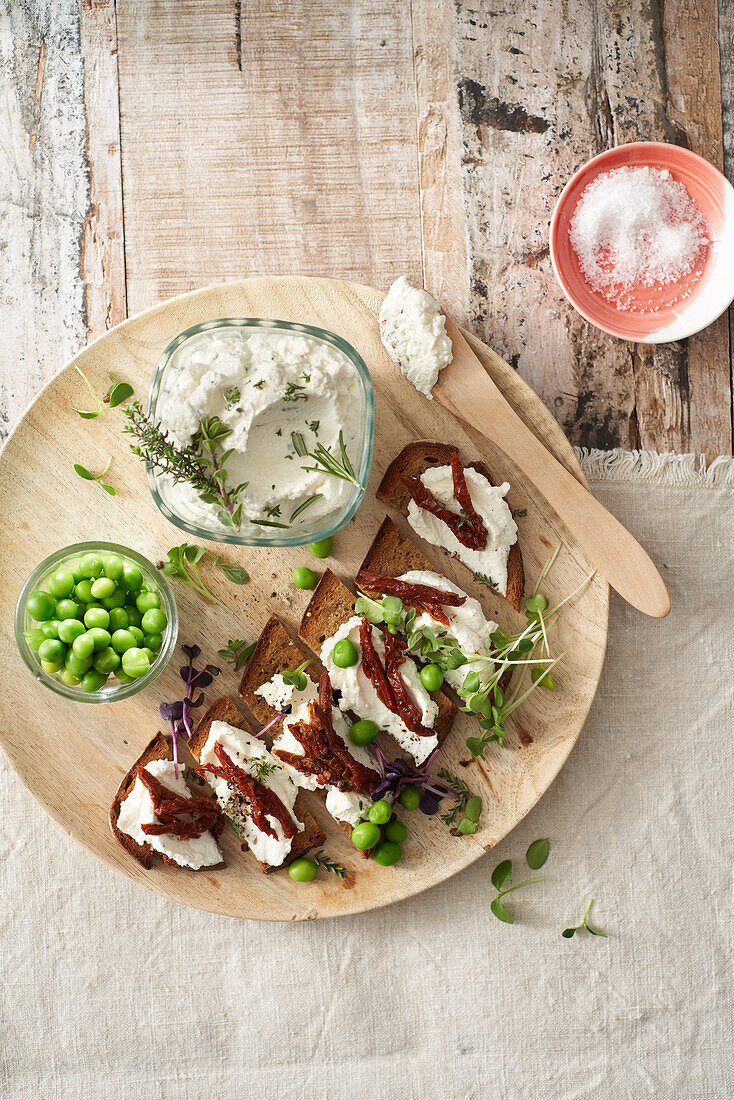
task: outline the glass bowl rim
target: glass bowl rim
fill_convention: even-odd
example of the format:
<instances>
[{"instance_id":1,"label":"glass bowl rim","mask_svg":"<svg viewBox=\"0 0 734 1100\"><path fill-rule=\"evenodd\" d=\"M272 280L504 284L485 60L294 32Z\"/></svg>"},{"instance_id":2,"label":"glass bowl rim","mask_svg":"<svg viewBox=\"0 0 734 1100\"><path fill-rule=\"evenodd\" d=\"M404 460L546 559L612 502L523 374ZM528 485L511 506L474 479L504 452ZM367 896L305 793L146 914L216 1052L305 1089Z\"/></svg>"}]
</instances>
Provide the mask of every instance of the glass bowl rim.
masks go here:
<instances>
[{"instance_id":1,"label":"glass bowl rim","mask_svg":"<svg viewBox=\"0 0 734 1100\"><path fill-rule=\"evenodd\" d=\"M25 581L17 600L14 621L15 641L21 657L34 678L56 693L74 701L90 703L111 703L133 696L156 680L168 665L176 647L179 621L175 598L165 575L159 572L151 561L138 552L125 545L100 541L88 541L69 545L50 554L37 565ZM42 669L29 647L25 635L28 596L38 587L41 580L50 573L54 566L65 560L95 551L116 553L133 561L156 579L169 620L169 634L166 642L158 654L148 673L129 684L121 684L110 691L83 692L79 686L67 685Z\"/></svg>"},{"instance_id":2,"label":"glass bowl rim","mask_svg":"<svg viewBox=\"0 0 734 1100\"><path fill-rule=\"evenodd\" d=\"M158 491L154 468L146 461L146 473L150 492L158 509L174 526L187 533L213 542L243 546L302 546L328 538L345 526L355 515L364 498L372 464L374 441L375 404L374 387L370 373L362 356L348 341L327 329L302 323L270 318L245 317L224 317L196 323L185 329L170 341L158 359L152 376L147 406L148 415L155 412L163 374L174 352L187 340L201 333L218 328L262 328L304 333L338 348L350 361L357 371L365 397L365 433L358 475L359 484L344 511L339 513L322 527L306 535L290 536L273 534L260 537L241 537L223 530L212 531L176 515L162 499Z\"/></svg>"}]
</instances>

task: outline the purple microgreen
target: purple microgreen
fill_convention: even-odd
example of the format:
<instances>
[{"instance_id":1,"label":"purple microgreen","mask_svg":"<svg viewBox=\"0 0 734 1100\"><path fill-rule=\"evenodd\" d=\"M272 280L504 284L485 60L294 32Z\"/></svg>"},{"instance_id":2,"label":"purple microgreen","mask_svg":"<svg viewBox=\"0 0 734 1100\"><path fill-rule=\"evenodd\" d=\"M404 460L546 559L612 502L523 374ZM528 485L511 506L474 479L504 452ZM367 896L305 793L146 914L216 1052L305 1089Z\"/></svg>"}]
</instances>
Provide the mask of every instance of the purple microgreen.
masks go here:
<instances>
[{"instance_id":1,"label":"purple microgreen","mask_svg":"<svg viewBox=\"0 0 734 1100\"><path fill-rule=\"evenodd\" d=\"M255 735L260 737L284 717L291 713L292 707L289 704L278 711L274 718Z\"/></svg>"},{"instance_id":2,"label":"purple microgreen","mask_svg":"<svg viewBox=\"0 0 734 1100\"><path fill-rule=\"evenodd\" d=\"M439 749L433 751L422 767L415 767L401 759L387 761L379 747L375 746L382 778L371 795L374 802L391 792L396 799L404 787L410 786L418 788L422 793L419 809L430 816L438 810L438 802L450 792L450 788L438 780L429 775L428 770Z\"/></svg>"},{"instance_id":3,"label":"purple microgreen","mask_svg":"<svg viewBox=\"0 0 734 1100\"><path fill-rule=\"evenodd\" d=\"M180 668L180 675L186 686L183 699L160 705L159 710L162 718L170 724L173 747L174 769L176 778L179 777L177 742L178 736L184 736L189 740L193 737L192 711L202 705L205 696L202 691L194 698L194 690L208 686L212 683L214 676L219 674L220 669L213 665L208 665L203 669L197 670L193 662L202 654L198 645L190 646L182 645L181 649L188 658L188 664Z\"/></svg>"}]
</instances>

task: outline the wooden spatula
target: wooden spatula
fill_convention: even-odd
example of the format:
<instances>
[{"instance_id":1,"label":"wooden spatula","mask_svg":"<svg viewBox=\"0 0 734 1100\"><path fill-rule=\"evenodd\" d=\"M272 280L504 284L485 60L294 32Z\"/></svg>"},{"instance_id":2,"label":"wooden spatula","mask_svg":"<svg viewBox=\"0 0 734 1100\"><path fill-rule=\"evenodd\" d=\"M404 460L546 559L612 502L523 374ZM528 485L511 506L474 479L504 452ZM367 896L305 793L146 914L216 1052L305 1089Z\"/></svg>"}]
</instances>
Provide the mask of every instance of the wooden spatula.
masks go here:
<instances>
[{"instance_id":1,"label":"wooden spatula","mask_svg":"<svg viewBox=\"0 0 734 1100\"><path fill-rule=\"evenodd\" d=\"M549 503L593 564L615 590L630 604L644 613L660 619L670 612L670 599L664 582L649 556L635 539L549 452L517 415L484 369L460 331L447 318L447 331L453 345L453 360L442 371L432 393L435 400L493 442L523 471Z\"/></svg>"}]
</instances>

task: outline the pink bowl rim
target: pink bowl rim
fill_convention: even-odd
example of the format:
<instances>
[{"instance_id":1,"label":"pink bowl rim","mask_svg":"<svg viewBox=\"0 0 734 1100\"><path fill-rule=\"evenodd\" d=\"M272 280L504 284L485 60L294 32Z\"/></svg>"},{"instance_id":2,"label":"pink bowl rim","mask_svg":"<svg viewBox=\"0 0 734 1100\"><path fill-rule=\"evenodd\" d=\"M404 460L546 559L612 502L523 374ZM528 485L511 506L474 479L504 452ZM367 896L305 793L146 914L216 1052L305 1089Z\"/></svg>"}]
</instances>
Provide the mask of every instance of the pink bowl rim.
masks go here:
<instances>
[{"instance_id":1,"label":"pink bowl rim","mask_svg":"<svg viewBox=\"0 0 734 1100\"><path fill-rule=\"evenodd\" d=\"M579 178L591 168L623 149L630 152L643 149L653 155L659 149L661 158L668 156L668 150L673 149L679 154L701 165L705 171L716 174L734 199L734 189L722 172L714 165L698 154L684 147L672 143L655 141L635 141L614 146L597 154L581 165L568 180L555 202L549 226L549 251L555 278L565 298L582 317L596 328L627 343L656 343L669 342L664 339L656 340L653 332L646 341L634 340L607 326L583 309L564 283L561 273L562 269L556 253L555 241L559 234L558 222L569 193ZM701 331L712 323L727 310L734 299L734 286L732 295L724 306L720 308L702 324L674 339L684 339Z\"/></svg>"}]
</instances>

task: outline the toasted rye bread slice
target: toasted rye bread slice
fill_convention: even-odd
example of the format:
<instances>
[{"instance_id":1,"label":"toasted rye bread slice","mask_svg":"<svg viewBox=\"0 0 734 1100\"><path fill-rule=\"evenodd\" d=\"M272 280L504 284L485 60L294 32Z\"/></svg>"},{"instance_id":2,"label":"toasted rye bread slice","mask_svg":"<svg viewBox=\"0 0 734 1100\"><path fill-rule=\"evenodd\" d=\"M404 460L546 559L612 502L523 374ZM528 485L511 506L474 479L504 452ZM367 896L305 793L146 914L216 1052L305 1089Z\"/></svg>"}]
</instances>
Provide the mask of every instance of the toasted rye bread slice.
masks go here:
<instances>
[{"instance_id":1,"label":"toasted rye bread slice","mask_svg":"<svg viewBox=\"0 0 734 1100\"><path fill-rule=\"evenodd\" d=\"M276 615L272 615L265 626L244 671L239 688L240 695L262 725L266 724L273 716L271 709L261 696L255 694L255 689L272 679L278 673L296 667L310 657L312 661L307 670L312 677L318 679L321 673L320 662L300 643L292 639Z\"/></svg>"},{"instance_id":2,"label":"toasted rye bread slice","mask_svg":"<svg viewBox=\"0 0 734 1100\"><path fill-rule=\"evenodd\" d=\"M309 602L302 618L299 630L300 639L316 653L320 654L322 643L329 637L346 621L354 615L354 594L328 569L322 577ZM458 708L443 692L439 692L434 696L438 706L438 714L434 729L440 746L450 730Z\"/></svg>"},{"instance_id":3,"label":"toasted rye bread slice","mask_svg":"<svg viewBox=\"0 0 734 1100\"><path fill-rule=\"evenodd\" d=\"M113 800L110 812L110 823L113 834L121 846L145 868L150 870L154 856L160 856L164 863L185 870L193 871L193 868L182 868L179 863L162 853L157 852L149 843L140 844L128 835L121 832L117 824L121 806L132 790L137 779L138 768L154 760L173 760L171 745L163 733L158 732L149 743L124 777ZM208 871L224 867L226 863L222 862L197 869Z\"/></svg>"},{"instance_id":4,"label":"toasted rye bread slice","mask_svg":"<svg viewBox=\"0 0 734 1100\"><path fill-rule=\"evenodd\" d=\"M448 444L429 441L418 441L407 444L389 466L384 475L376 493L378 499L400 511L407 517L411 498L407 488L398 478L397 474L417 478L428 468L449 465L456 448ZM506 598L516 611L521 611L524 588L524 569L519 540L511 546L508 558L508 571ZM487 479L491 484L495 484L486 465L480 462L473 462L468 464Z\"/></svg>"},{"instance_id":5,"label":"toasted rye bread slice","mask_svg":"<svg viewBox=\"0 0 734 1100\"><path fill-rule=\"evenodd\" d=\"M221 721L249 733L253 731L230 696L223 696L212 704L199 722L189 746L196 759L200 760L202 752L208 738L211 726L214 721ZM325 841L325 835L316 821L305 806L299 794L294 805L295 816L306 826L293 839L290 852L281 866L285 867L294 860L304 855L312 848L322 845ZM258 860L264 873L268 874L280 868Z\"/></svg>"},{"instance_id":6,"label":"toasted rye bread slice","mask_svg":"<svg viewBox=\"0 0 734 1100\"><path fill-rule=\"evenodd\" d=\"M397 526L390 517L386 517L379 529L359 569L390 576L397 577L411 570L436 572L433 566L412 542ZM512 676L512 669L507 669L500 680L501 690L505 690Z\"/></svg>"}]
</instances>

